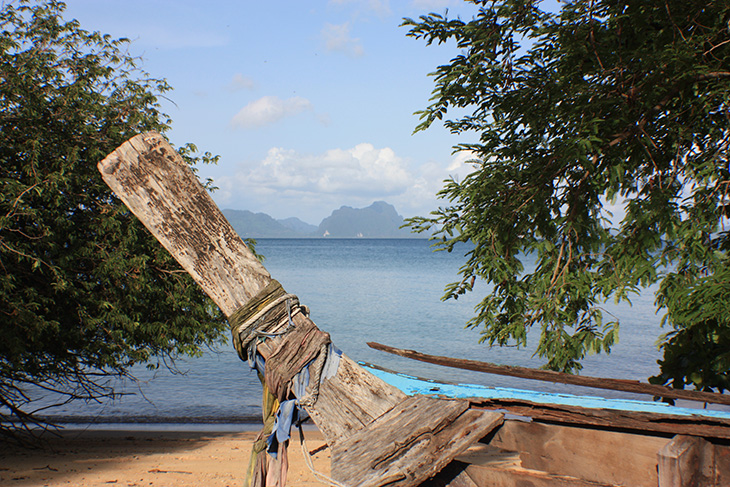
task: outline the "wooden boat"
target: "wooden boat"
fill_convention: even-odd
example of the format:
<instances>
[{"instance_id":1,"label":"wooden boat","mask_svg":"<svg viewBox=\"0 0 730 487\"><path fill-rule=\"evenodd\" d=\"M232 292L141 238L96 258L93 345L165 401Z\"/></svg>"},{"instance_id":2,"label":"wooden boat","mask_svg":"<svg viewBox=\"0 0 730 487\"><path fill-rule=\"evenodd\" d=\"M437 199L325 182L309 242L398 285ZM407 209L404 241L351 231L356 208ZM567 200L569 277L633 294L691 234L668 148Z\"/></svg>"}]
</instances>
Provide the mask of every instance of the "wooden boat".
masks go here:
<instances>
[{"instance_id":1,"label":"wooden boat","mask_svg":"<svg viewBox=\"0 0 730 487\"><path fill-rule=\"evenodd\" d=\"M730 411L679 407L660 402L628 399L609 399L593 396L581 396L443 382L410 376L369 364L361 363L369 372L409 394L468 399L474 407L489 407L506 413L504 423L454 460L463 463L466 472L477 485L517 486L521 485L538 486L721 486L730 485Z\"/></svg>"},{"instance_id":2,"label":"wooden boat","mask_svg":"<svg viewBox=\"0 0 730 487\"><path fill-rule=\"evenodd\" d=\"M364 367L334 350L328 335L317 328L294 295L287 294L243 243L180 156L158 133L145 133L132 138L99 163L103 179L228 316L238 353L259 368L264 381L265 427L255 449L274 437L274 456L258 455L252 459L249 486L285 484L286 433L278 437L273 420L294 404L307 411L331 448L332 475L337 485L378 486L450 485L455 487L496 486L566 486L657 485L662 487L692 485L730 485L729 422L715 420L711 434L677 419L667 431L654 431L636 423L653 424L653 416L623 415L631 424L619 422L622 415L578 406L518 403L513 398L459 397L405 392L386 380L393 377ZM580 415L592 417L593 423L575 421Z\"/></svg>"}]
</instances>

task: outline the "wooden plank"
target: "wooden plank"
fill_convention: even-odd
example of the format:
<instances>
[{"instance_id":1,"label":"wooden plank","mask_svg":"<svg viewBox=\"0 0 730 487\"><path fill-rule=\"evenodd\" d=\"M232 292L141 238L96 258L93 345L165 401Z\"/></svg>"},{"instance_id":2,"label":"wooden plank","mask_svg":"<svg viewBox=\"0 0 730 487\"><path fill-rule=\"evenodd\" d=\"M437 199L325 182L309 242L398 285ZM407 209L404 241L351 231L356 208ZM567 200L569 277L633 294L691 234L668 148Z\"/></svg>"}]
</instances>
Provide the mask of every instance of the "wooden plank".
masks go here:
<instances>
[{"instance_id":1,"label":"wooden plank","mask_svg":"<svg viewBox=\"0 0 730 487\"><path fill-rule=\"evenodd\" d=\"M474 481L478 485L486 487L619 487L618 485L612 484L598 483L573 477L560 475L556 475L540 471L521 468L505 468L471 465L466 468L466 471Z\"/></svg>"},{"instance_id":2,"label":"wooden plank","mask_svg":"<svg viewBox=\"0 0 730 487\"><path fill-rule=\"evenodd\" d=\"M715 458L713 445L699 437L683 435L677 435L660 450L657 455L658 461L658 487L693 487L723 485L715 483Z\"/></svg>"},{"instance_id":3,"label":"wooden plank","mask_svg":"<svg viewBox=\"0 0 730 487\"><path fill-rule=\"evenodd\" d=\"M678 435L671 441L666 444L657 454L658 460L658 467L659 487L694 487L698 486L700 438L683 435Z\"/></svg>"},{"instance_id":4,"label":"wooden plank","mask_svg":"<svg viewBox=\"0 0 730 487\"><path fill-rule=\"evenodd\" d=\"M219 210L208 193L179 155L158 133L145 133L132 138L99 163L99 168L105 181L119 197L216 303L228 317L271 281L269 273L253 255ZM323 389L318 402L310 413L329 442L349 431L373 420L402 400L404 394L345 359L341 368ZM370 409L362 408L357 413L347 416L348 422L341 424L336 421L344 416L331 418L329 412L343 408L343 403L369 403ZM268 340L259 350L265 357L279 346L282 338ZM294 317L296 323L312 322L301 314Z\"/></svg>"},{"instance_id":5,"label":"wooden plank","mask_svg":"<svg viewBox=\"0 0 730 487\"><path fill-rule=\"evenodd\" d=\"M709 474L714 481L715 482L708 485L720 486L730 486L730 445L726 444L713 444L714 447L711 452L712 458L711 462L712 468Z\"/></svg>"},{"instance_id":6,"label":"wooden plank","mask_svg":"<svg viewBox=\"0 0 730 487\"><path fill-rule=\"evenodd\" d=\"M621 429L643 433L663 433L668 435L681 434L695 435L712 438L730 439L730 419L705 416L686 416L607 409L597 409L555 404L548 404L512 399L474 398L470 400L474 406L489 409L505 410L517 415L524 416L545 422L574 425L585 425L617 430Z\"/></svg>"},{"instance_id":7,"label":"wooden plank","mask_svg":"<svg viewBox=\"0 0 730 487\"><path fill-rule=\"evenodd\" d=\"M578 487L614 486L619 484L602 482L563 473L558 473L532 468L527 468L522 464L520 452L507 450L493 445L495 442L493 438L490 444L477 443L456 458L457 462L462 462L467 466L463 469L477 485L487 487L553 487L557 486ZM541 438L526 437L522 439L527 444L540 442ZM497 431L496 435L507 426L516 422L507 420ZM584 462L583 458L574 458L574 462ZM622 485L629 485L633 487L640 484L627 483Z\"/></svg>"},{"instance_id":8,"label":"wooden plank","mask_svg":"<svg viewBox=\"0 0 730 487\"><path fill-rule=\"evenodd\" d=\"M552 474L569 476L606 484L629 485L637 487L657 487L657 454L669 441L665 436L651 436L581 427L554 425L535 422L506 421L497 431L489 443L491 447L506 451L518 452L522 466L528 469L544 471Z\"/></svg>"},{"instance_id":9,"label":"wooden plank","mask_svg":"<svg viewBox=\"0 0 730 487\"><path fill-rule=\"evenodd\" d=\"M427 480L420 484L419 487L484 487L476 484L466 471L467 464L457 461L452 461L434 477Z\"/></svg>"},{"instance_id":10,"label":"wooden plank","mask_svg":"<svg viewBox=\"0 0 730 487\"><path fill-rule=\"evenodd\" d=\"M228 317L271 281L269 273L250 251L219 210L208 193L175 150L157 133L150 132L133 137L98 164L103 179L116 194L216 303Z\"/></svg>"},{"instance_id":11,"label":"wooden plank","mask_svg":"<svg viewBox=\"0 0 730 487\"><path fill-rule=\"evenodd\" d=\"M467 401L436 399L424 396L412 396L365 428L348 437L337 442L332 448L332 471L335 479L352 487L379 486L387 484L394 486L418 485L437 474L457 455L497 426L502 423L502 414L494 412L471 410Z\"/></svg>"},{"instance_id":12,"label":"wooden plank","mask_svg":"<svg viewBox=\"0 0 730 487\"><path fill-rule=\"evenodd\" d=\"M520 453L516 451L512 451L493 445L491 441L490 444L479 442L471 446L464 452L455 458L456 461L471 465L476 465L505 468L518 467L522 467L522 463ZM497 431L501 430L506 424L514 422L507 420Z\"/></svg>"},{"instance_id":13,"label":"wooden plank","mask_svg":"<svg viewBox=\"0 0 730 487\"><path fill-rule=\"evenodd\" d=\"M726 394L697 391L691 391L644 383L633 380L606 378L599 378L562 373L553 371L501 365L480 361L431 355L411 350L396 348L374 342L366 343L371 348L415 360L461 369L528 379L575 385L603 389L651 395L661 397L730 405L730 395Z\"/></svg>"}]
</instances>

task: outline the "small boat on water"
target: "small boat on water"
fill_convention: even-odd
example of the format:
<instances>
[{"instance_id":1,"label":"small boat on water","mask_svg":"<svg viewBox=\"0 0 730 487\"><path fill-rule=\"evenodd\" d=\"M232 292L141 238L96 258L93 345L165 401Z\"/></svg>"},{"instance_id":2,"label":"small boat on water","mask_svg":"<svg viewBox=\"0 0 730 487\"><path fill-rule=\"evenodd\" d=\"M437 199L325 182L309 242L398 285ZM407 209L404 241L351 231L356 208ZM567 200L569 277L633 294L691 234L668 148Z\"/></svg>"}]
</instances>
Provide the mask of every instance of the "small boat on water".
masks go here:
<instances>
[{"instance_id":1,"label":"small boat on water","mask_svg":"<svg viewBox=\"0 0 730 487\"><path fill-rule=\"evenodd\" d=\"M158 133L136 135L99 163L99 170L107 184L227 315L238 354L258 370L264 387L264 429L254 447L246 486L283 486L286 481L286 452L288 433L279 426L290 421L297 407L307 412L325 438L331 452L333 485L359 487L434 485L460 487L590 487L649 486L653 487L730 486L730 417L720 413L667 406L646 401L622 402L443 383L415 378L354 362L334 347L328 334L318 329L296 297L286 293L244 244L179 154ZM730 404L729 395L708 395L701 398ZM607 380L611 387L637 387L627 381ZM662 388L659 397L680 397L682 393Z\"/></svg>"}]
</instances>

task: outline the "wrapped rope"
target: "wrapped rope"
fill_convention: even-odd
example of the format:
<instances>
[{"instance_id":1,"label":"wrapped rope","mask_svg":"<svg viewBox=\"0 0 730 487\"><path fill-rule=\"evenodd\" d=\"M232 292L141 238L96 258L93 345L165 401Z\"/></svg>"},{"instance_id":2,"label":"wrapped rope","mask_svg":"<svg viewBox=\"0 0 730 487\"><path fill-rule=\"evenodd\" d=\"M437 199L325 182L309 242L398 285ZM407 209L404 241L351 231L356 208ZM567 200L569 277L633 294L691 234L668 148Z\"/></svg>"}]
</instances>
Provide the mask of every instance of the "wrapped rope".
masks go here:
<instances>
[{"instance_id":1,"label":"wrapped rope","mask_svg":"<svg viewBox=\"0 0 730 487\"><path fill-rule=\"evenodd\" d=\"M288 424L290 429L294 405L292 379L306 369L310 378L305 396L295 403L299 407L312 407L317 400L323 368L327 362L331 341L329 334L321 331L309 320L301 320L295 325L292 317L299 313L308 314L308 309L300 304L297 296L286 293L277 281L273 280L244 306L229 316L233 342L240 358L249 362L250 366L258 371L263 387L263 409L264 427L254 444L244 486L249 487L284 487L288 467L287 448L289 441L289 431L275 431L279 424ZM282 337L264 360L257 351L257 345L268 338ZM287 404L286 413L282 410L282 404ZM282 421L287 412L290 416ZM276 446L271 452L271 444ZM267 445L270 451L267 456Z\"/></svg>"},{"instance_id":2,"label":"wrapped rope","mask_svg":"<svg viewBox=\"0 0 730 487\"><path fill-rule=\"evenodd\" d=\"M265 287L244 306L240 308L228 317L235 349L242 360L248 360L248 347L257 339L280 335L282 326L286 324L292 327L291 317L300 312L308 313L308 308L300 306L297 296L286 293L278 281L273 280Z\"/></svg>"}]
</instances>

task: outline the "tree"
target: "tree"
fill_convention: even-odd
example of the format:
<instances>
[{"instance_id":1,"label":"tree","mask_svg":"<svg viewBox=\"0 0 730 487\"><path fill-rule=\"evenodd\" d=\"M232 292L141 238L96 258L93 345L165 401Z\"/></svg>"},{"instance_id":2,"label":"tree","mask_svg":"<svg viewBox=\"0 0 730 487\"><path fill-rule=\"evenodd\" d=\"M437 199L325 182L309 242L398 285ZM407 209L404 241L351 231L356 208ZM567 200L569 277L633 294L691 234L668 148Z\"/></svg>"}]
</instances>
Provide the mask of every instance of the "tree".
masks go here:
<instances>
[{"instance_id":1,"label":"tree","mask_svg":"<svg viewBox=\"0 0 730 487\"><path fill-rule=\"evenodd\" d=\"M130 365L143 362L154 368L181 354L200 354L201 348L219 340L227 322L221 312L104 184L95 165L125 140L143 131L167 131L170 121L160 110L158 98L170 89L164 79L154 79L136 67L137 60L124 50L128 41L80 29L79 22L62 20L63 3L53 0L34 2L4 2L0 18L0 258L0 431L10 436L35 424L43 425L28 387L61 394L62 399L100 400L115 393L109 386L109 377L128 375ZM196 148L190 144L180 149L190 164L216 162L209 153L195 157Z\"/></svg>"},{"instance_id":2,"label":"tree","mask_svg":"<svg viewBox=\"0 0 730 487\"><path fill-rule=\"evenodd\" d=\"M472 1L479 10L470 21L434 14L404 20L409 35L430 44L454 40L461 53L433 73L436 82L430 105L420 113L422 131L440 119L453 134L474 134L474 141L458 145L454 150L471 152L474 171L461 181L447 180L438 196L447 203L429 216L408 220L415 231L431 231L439 249L450 251L461 241L475 244L459 271L459 281L447 286L445 299L471 291L477 278L493 285L468 325L481 328L481 340L491 345L526 344L528 330L539 326L540 334L536 351L550 369L577 372L586 353L609 352L617 337L619 323L600 312L605 300L624 301L649 284L659 283L656 304L669 331L661 339L660 372L649 380L682 388L689 383L703 390L730 388L730 281L728 221L730 214L730 175L728 168L730 73L730 2L707 0L576 0L561 2L554 12L531 0ZM526 273L519 256L533 255L538 267Z\"/></svg>"}]
</instances>

